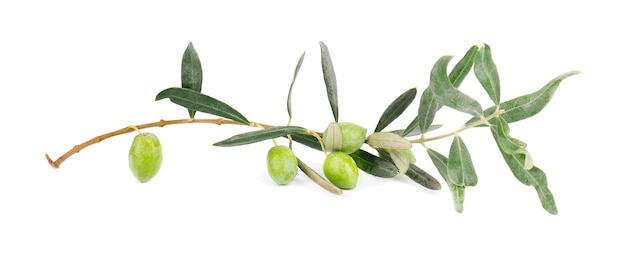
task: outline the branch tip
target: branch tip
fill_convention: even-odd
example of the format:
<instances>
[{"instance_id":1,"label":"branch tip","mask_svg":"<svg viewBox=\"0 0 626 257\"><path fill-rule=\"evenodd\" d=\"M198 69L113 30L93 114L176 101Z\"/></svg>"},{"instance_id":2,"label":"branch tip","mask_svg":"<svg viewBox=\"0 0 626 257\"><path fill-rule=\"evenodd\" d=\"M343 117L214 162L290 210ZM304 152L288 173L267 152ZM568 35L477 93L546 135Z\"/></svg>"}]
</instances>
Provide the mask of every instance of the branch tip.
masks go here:
<instances>
[{"instance_id":1,"label":"branch tip","mask_svg":"<svg viewBox=\"0 0 626 257\"><path fill-rule=\"evenodd\" d=\"M56 169L60 168L59 167L49 156L46 152L45 156L50 166Z\"/></svg>"}]
</instances>

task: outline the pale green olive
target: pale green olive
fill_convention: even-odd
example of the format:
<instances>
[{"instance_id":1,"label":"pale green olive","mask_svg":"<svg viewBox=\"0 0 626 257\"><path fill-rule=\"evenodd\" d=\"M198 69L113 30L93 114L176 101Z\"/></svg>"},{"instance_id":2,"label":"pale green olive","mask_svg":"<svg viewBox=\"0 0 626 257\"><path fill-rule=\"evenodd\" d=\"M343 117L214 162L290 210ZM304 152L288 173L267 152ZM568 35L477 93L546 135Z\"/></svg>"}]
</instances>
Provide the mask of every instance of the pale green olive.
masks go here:
<instances>
[{"instance_id":1,"label":"pale green olive","mask_svg":"<svg viewBox=\"0 0 626 257\"><path fill-rule=\"evenodd\" d=\"M360 149L364 142L365 141L367 129L363 127L353 123L349 122L339 122L338 124L341 132L342 142L341 146L340 151L344 152L348 154L352 153ZM323 136L325 137L328 131L325 131Z\"/></svg>"},{"instance_id":2,"label":"pale green olive","mask_svg":"<svg viewBox=\"0 0 626 257\"><path fill-rule=\"evenodd\" d=\"M268 151L267 158L267 164L268 172L270 176L276 183L280 185L284 185L289 183L294 180L298 170L298 164L297 159L295 155L289 147L285 146L274 146Z\"/></svg>"},{"instance_id":3,"label":"pale green olive","mask_svg":"<svg viewBox=\"0 0 626 257\"><path fill-rule=\"evenodd\" d=\"M352 157L346 153L341 151L331 153L327 156L323 165L323 170L325 175L328 180L336 186L343 189L351 189L355 188L358 180L358 169L356 164Z\"/></svg>"},{"instance_id":4,"label":"pale green olive","mask_svg":"<svg viewBox=\"0 0 626 257\"><path fill-rule=\"evenodd\" d=\"M142 183L146 182L155 176L161 167L162 159L162 148L159 140L153 133L141 133L136 135L131 145L128 157L129 162L129 166L134 176Z\"/></svg>"}]
</instances>

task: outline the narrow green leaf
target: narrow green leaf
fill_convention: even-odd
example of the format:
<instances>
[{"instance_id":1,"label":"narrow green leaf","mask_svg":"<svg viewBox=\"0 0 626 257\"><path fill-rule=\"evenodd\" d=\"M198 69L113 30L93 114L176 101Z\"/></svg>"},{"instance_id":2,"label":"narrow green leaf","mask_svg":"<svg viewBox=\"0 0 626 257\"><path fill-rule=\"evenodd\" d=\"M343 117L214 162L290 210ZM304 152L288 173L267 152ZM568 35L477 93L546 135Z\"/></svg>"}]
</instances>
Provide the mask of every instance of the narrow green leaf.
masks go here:
<instances>
[{"instance_id":1,"label":"narrow green leaf","mask_svg":"<svg viewBox=\"0 0 626 257\"><path fill-rule=\"evenodd\" d=\"M437 179L425 171L414 164L410 162L408 169L404 175L405 175L415 182L428 189L437 190L441 189L441 186ZM383 149L376 149L381 159L388 162L393 162L392 158L390 154L387 150ZM396 172L399 172L395 164L392 164Z\"/></svg>"},{"instance_id":2,"label":"narrow green leaf","mask_svg":"<svg viewBox=\"0 0 626 257\"><path fill-rule=\"evenodd\" d=\"M492 101L497 105L500 103L500 84L499 77L496 66L492 58L490 46L484 43L484 46L479 50L474 63L474 71L475 75L489 96Z\"/></svg>"},{"instance_id":3,"label":"narrow green leaf","mask_svg":"<svg viewBox=\"0 0 626 257\"><path fill-rule=\"evenodd\" d=\"M483 110L480 104L474 99L458 90L457 88L453 87L446 72L447 66L452 57L450 56L443 56L435 64L431 72L431 82L430 87L433 95L439 104L447 106L454 109L480 118L483 114Z\"/></svg>"},{"instance_id":4,"label":"narrow green leaf","mask_svg":"<svg viewBox=\"0 0 626 257\"><path fill-rule=\"evenodd\" d=\"M553 195L549 189L547 183L547 179L545 173L540 169L534 165L529 168L526 158L530 158L530 155L518 154L510 154L505 152L500 144L498 142L498 146L503 158L516 178L525 185L534 187L537 192L542 205L545 210L552 214L556 214L558 213ZM492 129L492 134L497 137L495 129Z\"/></svg>"},{"instance_id":5,"label":"narrow green leaf","mask_svg":"<svg viewBox=\"0 0 626 257\"><path fill-rule=\"evenodd\" d=\"M409 131L403 130L397 130L389 131L389 132L400 135L403 137L410 137L417 136L422 134L421 129L418 127L414 127L413 130ZM428 132L438 129L442 127L442 125L438 124L434 124L436 125L432 125L427 129L427 133Z\"/></svg>"},{"instance_id":6,"label":"narrow green leaf","mask_svg":"<svg viewBox=\"0 0 626 257\"><path fill-rule=\"evenodd\" d=\"M417 88L411 88L396 98L386 109L381 116L377 125L374 132L380 132L385 128L405 111L408 106L412 103L416 96L417 92Z\"/></svg>"},{"instance_id":7,"label":"narrow green leaf","mask_svg":"<svg viewBox=\"0 0 626 257\"><path fill-rule=\"evenodd\" d=\"M420 99L420 104L418 108L418 114L405 130L405 134L419 126L422 133L425 133L434 120L435 114L442 107L435 99L429 86L424 91ZM471 70L476 54L478 50L478 46L474 45L466 52L464 56L455 66L449 75L449 79L454 88L459 88L464 79Z\"/></svg>"},{"instance_id":8,"label":"narrow green leaf","mask_svg":"<svg viewBox=\"0 0 626 257\"><path fill-rule=\"evenodd\" d=\"M182 88L185 88L193 90L197 92L201 92L203 75L201 63L198 55L191 41L189 43L183 55L181 67L181 76ZM192 120L195 115L195 110L191 109L188 109L189 115Z\"/></svg>"},{"instance_id":9,"label":"narrow green leaf","mask_svg":"<svg viewBox=\"0 0 626 257\"><path fill-rule=\"evenodd\" d=\"M323 188L332 193L337 195L341 195L343 191L339 188L327 180L322 176L298 158L297 159L298 163L298 167L313 181L319 185Z\"/></svg>"},{"instance_id":10,"label":"narrow green leaf","mask_svg":"<svg viewBox=\"0 0 626 257\"><path fill-rule=\"evenodd\" d=\"M333 115L335 122L338 122L338 105L337 86L334 68L327 46L321 41L320 42L321 60L323 75L326 87L328 99L330 104Z\"/></svg>"},{"instance_id":11,"label":"narrow green leaf","mask_svg":"<svg viewBox=\"0 0 626 257\"><path fill-rule=\"evenodd\" d=\"M156 101L168 98L174 103L186 108L201 112L215 115L242 123L243 124L249 125L250 123L245 117L236 110L225 103L209 96L193 90L184 88L168 88L158 93L156 97Z\"/></svg>"},{"instance_id":12,"label":"narrow green leaf","mask_svg":"<svg viewBox=\"0 0 626 257\"><path fill-rule=\"evenodd\" d=\"M526 148L527 144L524 142L511 136L510 135L510 129L506 121L500 117L496 117L496 125L491 127L492 133L493 134L497 144L504 153L515 155L522 155L524 162L523 168L527 170L532 168L534 164L532 158L530 154Z\"/></svg>"},{"instance_id":13,"label":"narrow green leaf","mask_svg":"<svg viewBox=\"0 0 626 257\"><path fill-rule=\"evenodd\" d=\"M351 153L350 155L354 160L358 167L365 172L378 177L387 178L395 177L398 173L398 170L394 164L370 153L366 151L360 149L355 152Z\"/></svg>"},{"instance_id":14,"label":"narrow green leaf","mask_svg":"<svg viewBox=\"0 0 626 257\"><path fill-rule=\"evenodd\" d=\"M476 54L478 53L479 47L473 44L466 52L461 60L454 66L452 70L449 74L449 79L454 88L459 88L461 84L465 78L469 73L471 69L474 64Z\"/></svg>"},{"instance_id":15,"label":"narrow green leaf","mask_svg":"<svg viewBox=\"0 0 626 257\"><path fill-rule=\"evenodd\" d=\"M503 158L509 167L513 174L519 181L525 185L532 185L532 179L529 174L527 169L525 169L525 165L526 161L525 160L526 156L519 154L509 154L505 153L501 148L500 150Z\"/></svg>"},{"instance_id":16,"label":"narrow green leaf","mask_svg":"<svg viewBox=\"0 0 626 257\"><path fill-rule=\"evenodd\" d=\"M571 76L580 73L579 71L571 71L558 76L550 81L543 87L539 90L532 93L515 98L500 104L499 109L504 110L504 111L500 116L509 123L511 123L525 119L533 116L540 112L549 102L562 81ZM487 116L493 114L497 108L495 105L485 110L485 115ZM466 124L474 122L479 119L475 118L471 118Z\"/></svg>"},{"instance_id":17,"label":"narrow green leaf","mask_svg":"<svg viewBox=\"0 0 626 257\"><path fill-rule=\"evenodd\" d=\"M451 182L448 175L448 167L447 169L448 162L448 158L437 152L431 149L427 149L427 152L431 160L448 186L451 193L453 197L454 206L455 210L459 213L463 212L464 197L465 187L463 186L459 186Z\"/></svg>"},{"instance_id":18,"label":"narrow green leaf","mask_svg":"<svg viewBox=\"0 0 626 257\"><path fill-rule=\"evenodd\" d=\"M231 146L236 146L254 143L259 142L265 140L286 136L292 134L305 133L307 130L304 128L296 126L279 126L260 130L248 132L236 135L229 138L213 144L215 146L222 146L226 147Z\"/></svg>"},{"instance_id":19,"label":"narrow green leaf","mask_svg":"<svg viewBox=\"0 0 626 257\"><path fill-rule=\"evenodd\" d=\"M537 167L533 167L529 172L533 178L536 182L536 184L534 187L537 193L543 208L551 214L558 214L558 209L557 211L556 203L552 194L548 187L546 175L542 170Z\"/></svg>"},{"instance_id":20,"label":"narrow green leaf","mask_svg":"<svg viewBox=\"0 0 626 257\"><path fill-rule=\"evenodd\" d=\"M186 108L210 114L212 114L239 122L243 124L249 125L250 123L245 117L236 110L225 103L221 101L190 89L182 88L168 88L158 93L155 100L161 100L167 98L174 103Z\"/></svg>"},{"instance_id":21,"label":"narrow green leaf","mask_svg":"<svg viewBox=\"0 0 626 257\"><path fill-rule=\"evenodd\" d=\"M306 52L303 52L299 59L297 64L295 68L293 78L289 89L287 101L287 108L288 114L290 118L292 117L291 100L293 86L295 82L301 66L303 62Z\"/></svg>"},{"instance_id":22,"label":"narrow green leaf","mask_svg":"<svg viewBox=\"0 0 626 257\"><path fill-rule=\"evenodd\" d=\"M469 152L466 146L462 140L458 135L455 135L452 144L450 148L449 159L447 163L448 175L451 182L457 185L462 186L475 186L477 183L477 178Z\"/></svg>"},{"instance_id":23,"label":"narrow green leaf","mask_svg":"<svg viewBox=\"0 0 626 257\"><path fill-rule=\"evenodd\" d=\"M309 147L317 150L320 151L322 150L319 142L317 138L314 136L307 134L292 134L291 136L292 140Z\"/></svg>"},{"instance_id":24,"label":"narrow green leaf","mask_svg":"<svg viewBox=\"0 0 626 257\"><path fill-rule=\"evenodd\" d=\"M405 133L412 130L416 127L420 128L422 134L425 134L427 129L433 122L437 111L440 109L441 105L437 101L433 94L432 90L432 86L429 85L423 92L420 98L420 103L418 109L418 114L405 130Z\"/></svg>"},{"instance_id":25,"label":"narrow green leaf","mask_svg":"<svg viewBox=\"0 0 626 257\"><path fill-rule=\"evenodd\" d=\"M405 175L415 182L423 186L428 189L435 190L440 190L441 188L441 184L437 181L438 180L425 171L414 164L410 163L407 171Z\"/></svg>"}]
</instances>

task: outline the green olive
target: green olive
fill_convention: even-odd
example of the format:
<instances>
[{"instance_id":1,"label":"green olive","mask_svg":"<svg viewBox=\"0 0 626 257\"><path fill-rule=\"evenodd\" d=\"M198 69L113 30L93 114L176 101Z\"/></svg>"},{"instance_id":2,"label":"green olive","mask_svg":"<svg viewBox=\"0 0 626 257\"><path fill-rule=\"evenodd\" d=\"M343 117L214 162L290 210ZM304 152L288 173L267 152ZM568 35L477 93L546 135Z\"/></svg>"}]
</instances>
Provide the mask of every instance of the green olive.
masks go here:
<instances>
[{"instance_id":1,"label":"green olive","mask_svg":"<svg viewBox=\"0 0 626 257\"><path fill-rule=\"evenodd\" d=\"M294 180L298 170L298 164L297 159L295 155L289 147L285 146L274 146L268 151L267 158L267 164L268 172L270 176L276 183L280 185L284 185L289 183Z\"/></svg>"},{"instance_id":2,"label":"green olive","mask_svg":"<svg viewBox=\"0 0 626 257\"><path fill-rule=\"evenodd\" d=\"M366 132L367 132L366 128L350 122L339 122L338 124L341 132L342 142L341 146L340 151L344 152L348 154L352 153L360 149L364 142L366 137ZM325 131L323 136L325 137L328 131Z\"/></svg>"},{"instance_id":3,"label":"green olive","mask_svg":"<svg viewBox=\"0 0 626 257\"><path fill-rule=\"evenodd\" d=\"M358 177L358 171L357 166L355 162L350 155L346 153L341 151L337 151L329 154L326 158L323 166L323 170L325 175L328 180L336 186L343 189L350 189L355 188L357 183Z\"/></svg>"},{"instance_id":4,"label":"green olive","mask_svg":"<svg viewBox=\"0 0 626 257\"><path fill-rule=\"evenodd\" d=\"M159 170L162 162L162 148L159 140L153 133L141 133L136 135L131 145L128 157L129 162L129 166L134 176L142 183L146 182L155 176Z\"/></svg>"}]
</instances>

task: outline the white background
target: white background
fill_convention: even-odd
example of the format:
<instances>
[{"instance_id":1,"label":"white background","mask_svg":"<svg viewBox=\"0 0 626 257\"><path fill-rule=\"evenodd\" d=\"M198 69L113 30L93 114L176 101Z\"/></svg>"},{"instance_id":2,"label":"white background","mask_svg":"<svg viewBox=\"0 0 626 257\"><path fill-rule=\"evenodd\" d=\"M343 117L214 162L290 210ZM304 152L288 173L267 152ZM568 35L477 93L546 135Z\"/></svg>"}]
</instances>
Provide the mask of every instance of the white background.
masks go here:
<instances>
[{"instance_id":1,"label":"white background","mask_svg":"<svg viewBox=\"0 0 626 257\"><path fill-rule=\"evenodd\" d=\"M497 1L430 1L426 4L393 1L341 3L337 1L228 1L228 5L209 2L109 1L98 3L63 1L3 1L0 5L1 158L0 179L0 256L224 256L247 255L306 256L335 255L435 256L455 254L489 256L618 256L623 255L624 193L622 107L624 47L622 7L609 1L527 1L520 3ZM564 81L547 108L533 118L510 125L512 135L527 142L536 164L545 171L559 210L558 216L545 213L533 188L522 185L513 177L498 153L488 130L474 129L461 134L472 154L479 178L478 186L467 189L464 214L455 213L447 186L438 191L427 190L403 176L385 180L361 173L358 187L339 196L330 195L300 173L290 186L276 186L266 174L265 157L271 141L223 149L210 144L251 128L201 124L145 129L158 135L164 147L164 162L159 174L147 184L138 183L127 167L127 152L134 134L126 134L98 143L69 158L59 169L52 169L43 157L46 152L54 158L89 138L130 125L188 117L185 109L166 101L153 101L159 90L180 85L180 59L188 42L193 42L204 67L204 92L231 104L252 121L279 125L287 123L285 102L294 67L301 52L308 51L293 94L294 124L321 131L332 119L321 76L318 43L321 39L328 45L337 74L341 121L353 121L373 130L382 111L397 95L414 86L421 92L427 86L432 65L441 55L455 55L454 63L473 44L489 43L500 74L503 100L537 90L554 77L573 69L583 72ZM469 117L444 108L434 122L445 126L432 135L453 130ZM320 173L323 154L295 144L294 151ZM472 75L460 89L489 106L488 98ZM414 146L419 165L443 182L420 145ZM403 129L418 111L416 102L390 127ZM428 145L447 154L448 139ZM200 113L197 118L213 117Z\"/></svg>"}]
</instances>

